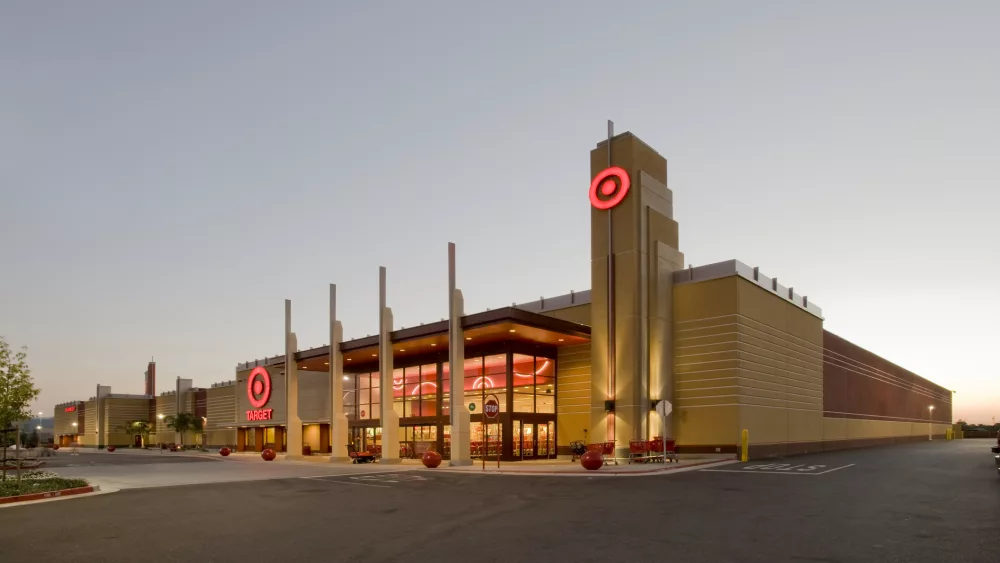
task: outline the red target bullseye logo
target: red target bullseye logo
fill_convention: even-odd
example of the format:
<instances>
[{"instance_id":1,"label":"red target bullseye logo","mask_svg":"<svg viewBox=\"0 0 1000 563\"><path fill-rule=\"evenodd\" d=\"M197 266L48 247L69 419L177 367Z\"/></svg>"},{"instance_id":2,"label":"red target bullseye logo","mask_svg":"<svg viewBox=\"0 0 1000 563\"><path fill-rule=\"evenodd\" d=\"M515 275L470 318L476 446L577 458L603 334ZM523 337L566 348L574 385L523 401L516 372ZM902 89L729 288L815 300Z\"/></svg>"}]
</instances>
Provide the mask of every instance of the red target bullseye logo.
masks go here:
<instances>
[{"instance_id":1,"label":"red target bullseye logo","mask_svg":"<svg viewBox=\"0 0 1000 563\"><path fill-rule=\"evenodd\" d=\"M247 382L247 391L250 404L255 408L261 408L268 402L271 391L271 378L265 368L258 366L250 373ZM260 379L256 378L260 375Z\"/></svg>"},{"instance_id":2,"label":"red target bullseye logo","mask_svg":"<svg viewBox=\"0 0 1000 563\"><path fill-rule=\"evenodd\" d=\"M630 187L630 179L627 172L622 167L609 167L595 176L590 185L589 196L592 206L597 209L606 210L618 205L626 196Z\"/></svg>"}]
</instances>

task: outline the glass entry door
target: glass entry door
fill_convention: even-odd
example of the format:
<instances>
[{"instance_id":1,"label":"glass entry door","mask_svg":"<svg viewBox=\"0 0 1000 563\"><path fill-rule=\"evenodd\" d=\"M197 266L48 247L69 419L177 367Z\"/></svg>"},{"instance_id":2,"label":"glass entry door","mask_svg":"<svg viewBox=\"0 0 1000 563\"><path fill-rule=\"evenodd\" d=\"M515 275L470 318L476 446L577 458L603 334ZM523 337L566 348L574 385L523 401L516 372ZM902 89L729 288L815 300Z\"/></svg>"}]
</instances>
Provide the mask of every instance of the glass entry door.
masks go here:
<instances>
[{"instance_id":1,"label":"glass entry door","mask_svg":"<svg viewBox=\"0 0 1000 563\"><path fill-rule=\"evenodd\" d=\"M536 457L535 440L537 433L535 424L518 420L513 420L513 443L512 454L515 459L533 459Z\"/></svg>"},{"instance_id":2,"label":"glass entry door","mask_svg":"<svg viewBox=\"0 0 1000 563\"><path fill-rule=\"evenodd\" d=\"M418 459L427 451L438 451L437 440L438 434L437 429L437 425L421 425L419 426L409 426L401 428L403 436L400 445L400 457Z\"/></svg>"},{"instance_id":3,"label":"glass entry door","mask_svg":"<svg viewBox=\"0 0 1000 563\"><path fill-rule=\"evenodd\" d=\"M515 460L520 460L555 457L556 452L555 441L555 421L531 423L527 421L515 419L513 423L513 434L512 455Z\"/></svg>"}]
</instances>

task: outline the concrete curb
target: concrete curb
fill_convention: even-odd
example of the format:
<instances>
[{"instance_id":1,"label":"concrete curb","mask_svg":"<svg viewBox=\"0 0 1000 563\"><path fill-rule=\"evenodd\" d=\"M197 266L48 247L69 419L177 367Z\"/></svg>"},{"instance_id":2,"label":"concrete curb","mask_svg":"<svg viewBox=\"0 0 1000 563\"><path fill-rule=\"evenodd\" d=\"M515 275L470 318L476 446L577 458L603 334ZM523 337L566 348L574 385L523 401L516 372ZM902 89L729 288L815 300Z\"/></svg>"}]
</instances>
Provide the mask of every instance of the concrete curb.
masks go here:
<instances>
[{"instance_id":1,"label":"concrete curb","mask_svg":"<svg viewBox=\"0 0 1000 563\"><path fill-rule=\"evenodd\" d=\"M589 471L549 471L524 469L526 470L492 470L488 469L484 471L473 469L428 469L422 468L418 470L433 472L443 472L455 474L478 475L527 476L568 477L644 477L684 472L738 463L738 460L708 460L702 462L645 470L619 471L614 470L608 471L603 470Z\"/></svg>"},{"instance_id":2,"label":"concrete curb","mask_svg":"<svg viewBox=\"0 0 1000 563\"><path fill-rule=\"evenodd\" d=\"M38 493L34 493L9 497L0 497L0 505L51 499L91 493L100 490L100 486L92 485L90 486L68 489Z\"/></svg>"}]
</instances>

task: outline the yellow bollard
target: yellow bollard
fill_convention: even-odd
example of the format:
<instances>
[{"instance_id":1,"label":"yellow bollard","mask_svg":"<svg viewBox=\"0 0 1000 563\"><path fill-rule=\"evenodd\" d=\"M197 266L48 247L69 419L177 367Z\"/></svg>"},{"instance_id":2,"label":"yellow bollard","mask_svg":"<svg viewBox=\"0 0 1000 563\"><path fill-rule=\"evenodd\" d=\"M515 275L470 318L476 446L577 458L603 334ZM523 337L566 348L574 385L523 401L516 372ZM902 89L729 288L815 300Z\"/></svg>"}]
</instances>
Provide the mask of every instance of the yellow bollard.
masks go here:
<instances>
[{"instance_id":1,"label":"yellow bollard","mask_svg":"<svg viewBox=\"0 0 1000 563\"><path fill-rule=\"evenodd\" d=\"M748 462L748 430L743 428L741 438L741 456L740 458L741 462Z\"/></svg>"}]
</instances>

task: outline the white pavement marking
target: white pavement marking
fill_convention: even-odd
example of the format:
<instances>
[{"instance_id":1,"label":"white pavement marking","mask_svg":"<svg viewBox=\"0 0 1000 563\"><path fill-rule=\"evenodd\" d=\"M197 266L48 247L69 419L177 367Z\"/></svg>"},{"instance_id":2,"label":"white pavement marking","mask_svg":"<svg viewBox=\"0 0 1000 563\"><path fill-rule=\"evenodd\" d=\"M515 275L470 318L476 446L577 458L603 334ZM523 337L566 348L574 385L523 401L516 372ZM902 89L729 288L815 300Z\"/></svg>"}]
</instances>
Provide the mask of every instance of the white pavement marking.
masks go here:
<instances>
[{"instance_id":1,"label":"white pavement marking","mask_svg":"<svg viewBox=\"0 0 1000 563\"><path fill-rule=\"evenodd\" d=\"M845 468L850 467L856 465L854 464L849 464L843 466L828 470L818 474L819 475L825 474Z\"/></svg>"},{"instance_id":2,"label":"white pavement marking","mask_svg":"<svg viewBox=\"0 0 1000 563\"><path fill-rule=\"evenodd\" d=\"M307 477L301 477L304 479L346 484L363 485L384 488L390 488L388 485L375 484L371 482L398 484L402 482L425 481L431 480L429 478L418 475L410 475L410 470L395 470L391 471L383 471L358 474L351 474L347 473L330 475Z\"/></svg>"},{"instance_id":3,"label":"white pavement marking","mask_svg":"<svg viewBox=\"0 0 1000 563\"><path fill-rule=\"evenodd\" d=\"M379 485L367 483L362 483L349 481L335 480L319 478L308 477L304 477L301 479L305 479L321 481L332 483L355 485L374 487L383 488L391 488L387 485Z\"/></svg>"},{"instance_id":4,"label":"white pavement marking","mask_svg":"<svg viewBox=\"0 0 1000 563\"><path fill-rule=\"evenodd\" d=\"M765 464L747 466L742 469L702 469L699 471L708 472L718 472L748 474L799 475L807 475L818 476L856 465L850 464L818 472L814 470L828 467L825 465L800 465L796 466L789 464Z\"/></svg>"}]
</instances>

